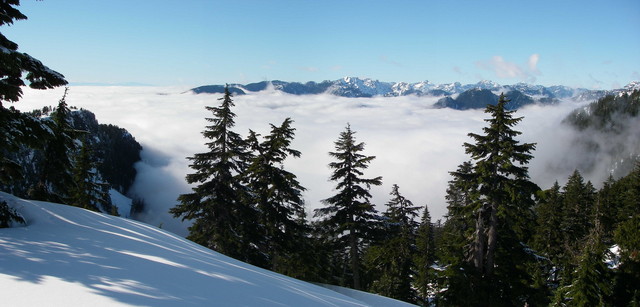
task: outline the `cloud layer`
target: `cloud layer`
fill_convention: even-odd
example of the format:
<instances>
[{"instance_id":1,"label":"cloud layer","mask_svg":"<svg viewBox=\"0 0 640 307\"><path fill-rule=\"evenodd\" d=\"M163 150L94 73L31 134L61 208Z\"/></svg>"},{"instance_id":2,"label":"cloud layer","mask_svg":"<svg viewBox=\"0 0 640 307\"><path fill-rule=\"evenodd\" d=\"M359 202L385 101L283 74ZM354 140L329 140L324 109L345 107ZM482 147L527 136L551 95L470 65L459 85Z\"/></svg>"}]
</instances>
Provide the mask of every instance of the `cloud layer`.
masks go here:
<instances>
[{"instance_id":1,"label":"cloud layer","mask_svg":"<svg viewBox=\"0 0 640 307\"><path fill-rule=\"evenodd\" d=\"M432 215L437 219L446 214L445 192L450 171L469 158L464 152L463 143L471 141L466 135L471 132L480 133L486 117L482 110L461 111L431 108L436 98L406 96L389 98L346 98L327 95L295 96L272 91L235 97L236 131L245 136L250 128L261 134L268 134L270 122L277 125L289 116L295 121L296 137L291 146L302 152L302 158L287 160L285 167L298 176L301 183L308 189L305 198L308 209L312 210L321 206L321 200L333 195L334 183L328 181L331 170L326 166L332 161L327 152L334 150L334 142L348 122L356 133L357 140L366 143L365 154L377 156L365 173L368 177L383 176L383 186L372 188L373 200L380 211L384 210L393 184L399 184L401 193L417 205L428 205ZM128 130L144 146L143 161L136 166L139 174L133 190L147 202L149 210L143 220L182 235L186 234L186 225L168 215L167 210L176 205L177 195L191 191L183 178L191 171L185 158L207 150L201 133L207 123L204 118L212 116L204 107L218 104L219 95L193 95L184 88L132 87L71 87L67 99L68 104L90 110L95 113L99 122L115 124ZM524 132L519 139L524 142L538 142L535 158L530 165L532 179L543 188L549 187L556 179L562 181L569 174L546 166L569 145L572 133L559 127L561 119L578 105L568 102L553 106L533 106L520 110L516 115L525 117L516 129ZM24 100L14 105L24 111L48 105L55 105L62 95L62 89L49 91L26 90Z\"/></svg>"}]
</instances>

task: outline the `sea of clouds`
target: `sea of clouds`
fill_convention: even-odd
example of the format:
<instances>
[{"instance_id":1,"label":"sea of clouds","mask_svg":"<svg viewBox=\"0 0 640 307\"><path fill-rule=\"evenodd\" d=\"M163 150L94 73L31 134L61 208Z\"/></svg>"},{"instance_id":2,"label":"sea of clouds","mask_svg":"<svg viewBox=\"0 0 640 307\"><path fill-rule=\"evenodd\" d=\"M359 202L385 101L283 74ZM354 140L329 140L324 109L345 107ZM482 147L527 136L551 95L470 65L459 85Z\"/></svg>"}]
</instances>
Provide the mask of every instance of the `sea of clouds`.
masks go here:
<instances>
[{"instance_id":1,"label":"sea of clouds","mask_svg":"<svg viewBox=\"0 0 640 307\"><path fill-rule=\"evenodd\" d=\"M249 128L265 136L270 131L270 124L279 125L287 117L292 118L297 132L291 147L302 152L301 158L291 158L285 162L285 168L297 175L302 185L307 188L304 197L311 217L313 209L321 207L321 200L333 196L335 183L328 181L331 171L328 165L332 160L328 153L334 150L334 143L348 122L356 133L356 139L366 144L364 154L377 156L365 173L367 177L383 176L383 185L372 189L373 200L379 211L384 211L393 184L398 184L402 194L416 205L427 205L434 220L442 218L446 213L445 193L451 172L470 157L464 153L463 142L472 142L467 133L482 133L487 115L481 110L466 110L436 109L432 107L438 98L408 96L400 97L348 98L326 95L297 96L271 90L232 98L236 105L233 110L237 114L235 131L246 137ZM113 124L128 130L143 145L142 161L137 164L138 175L132 191L146 202L148 208L141 220L185 236L187 224L170 216L167 211L177 204L176 197L191 190L184 178L191 171L187 157L207 150L201 133L208 123L204 118L212 115L204 107L218 105L221 94L193 94L186 88L154 87L71 86L67 98L68 105L87 109L95 113L99 122ZM517 138L522 142L536 142L537 148L529 166L532 180L544 189L550 187L556 179L562 184L581 160L578 153L571 152L575 132L562 124L562 120L569 112L586 104L567 101L553 106L532 105L519 110L515 115L525 117L515 129L524 132ZM26 111L45 106L55 106L63 93L63 88L45 91L26 90L22 100L14 104L16 108ZM603 166L584 176L598 185L607 175L607 165Z\"/></svg>"}]
</instances>

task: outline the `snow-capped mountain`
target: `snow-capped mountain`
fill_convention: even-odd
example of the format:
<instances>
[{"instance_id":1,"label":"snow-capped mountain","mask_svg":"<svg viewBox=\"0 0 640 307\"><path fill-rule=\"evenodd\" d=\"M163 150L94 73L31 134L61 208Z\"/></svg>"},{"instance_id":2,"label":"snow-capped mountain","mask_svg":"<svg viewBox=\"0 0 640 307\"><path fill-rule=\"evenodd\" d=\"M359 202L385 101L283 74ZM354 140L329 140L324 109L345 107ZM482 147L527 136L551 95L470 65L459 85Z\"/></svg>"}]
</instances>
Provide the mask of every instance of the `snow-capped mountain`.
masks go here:
<instances>
[{"instance_id":1,"label":"snow-capped mountain","mask_svg":"<svg viewBox=\"0 0 640 307\"><path fill-rule=\"evenodd\" d=\"M455 99L452 97L469 91L486 90L498 95L502 92L506 93L510 92L515 94L520 101L519 106L531 103L557 103L559 99L590 100L596 100L609 94L613 94L640 88L640 82L636 81L631 83L623 88L609 91L603 90L591 90L580 88L573 88L565 86L549 86L535 85L524 83L519 83L511 85L501 85L493 81L483 80L474 84L462 84L458 82L443 84L434 84L428 81L423 81L414 83L400 82L385 82L368 78L347 77L334 81L312 82L302 83L281 81L277 80L246 84L229 84L230 90L235 95L242 95L252 92L257 92L267 90L274 90L296 95L329 94L344 97L369 97L384 96L389 97L413 95L420 96L442 97L448 101ZM223 93L224 85L207 85L191 89L195 93ZM446 106L459 105L463 108L474 108L467 106L463 106L459 103L446 105ZM484 102L477 105L485 106Z\"/></svg>"}]
</instances>

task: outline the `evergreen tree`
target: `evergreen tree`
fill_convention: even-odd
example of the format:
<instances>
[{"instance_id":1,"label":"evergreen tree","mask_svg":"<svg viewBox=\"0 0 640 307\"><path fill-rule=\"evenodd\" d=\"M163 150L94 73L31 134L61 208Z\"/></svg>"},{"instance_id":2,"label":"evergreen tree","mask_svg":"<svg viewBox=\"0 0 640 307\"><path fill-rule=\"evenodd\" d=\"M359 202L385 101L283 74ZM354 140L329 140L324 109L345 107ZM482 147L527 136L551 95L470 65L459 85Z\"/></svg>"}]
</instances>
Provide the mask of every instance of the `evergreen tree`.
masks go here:
<instances>
[{"instance_id":1,"label":"evergreen tree","mask_svg":"<svg viewBox=\"0 0 640 307\"><path fill-rule=\"evenodd\" d=\"M580 257L584 246L585 239L593 227L593 222L595 219L593 207L594 208L595 190L590 182L585 183L583 178L579 171L575 170L569 178L563 189L563 205L562 220L560 224L560 228L564 237L564 241L562 245L563 252L557 264L561 267L560 278L567 280L571 279L571 275L575 268L575 264Z\"/></svg>"},{"instance_id":2,"label":"evergreen tree","mask_svg":"<svg viewBox=\"0 0 640 307\"><path fill-rule=\"evenodd\" d=\"M515 138L521 132L511 129L523 118L513 118L513 112L506 109L507 98L502 94L496 105L488 105L485 112L491 115L487 127L483 128L484 134L469 133L476 143L464 143L465 150L475 162L470 178L477 188L472 199L472 203L467 210L471 210L475 224L468 245L467 256L460 268L453 267L452 270L469 269L468 275L457 274L449 283L463 282L471 287L470 296L474 297L476 304L494 306L521 305L530 300L534 293L530 287L532 276L526 269L526 265L534 259L524 243L528 241L532 224L534 220L532 209L534 202L533 196L539 188L530 181L526 165L532 157L531 153L535 148L535 144L529 143L520 144ZM448 298L450 304L459 304L450 292ZM459 285L454 287L461 289L468 286Z\"/></svg>"},{"instance_id":3,"label":"evergreen tree","mask_svg":"<svg viewBox=\"0 0 640 307\"><path fill-rule=\"evenodd\" d=\"M18 45L0 33L0 78L0 183L6 183L22 177L22 170L17 162L9 158L10 153L14 153L23 145L30 145L39 144L38 140L46 135L46 131L35 120L24 115L12 108L6 109L2 102L17 102L23 93L21 87L26 85L25 80L29 82L30 87L36 89L46 89L68 84L63 75L48 68L38 60L24 53L18 51ZM20 5L20 0L8 0L0 2L0 26L11 25L14 21L28 19L16 8ZM21 221L6 204L0 204L0 216L5 217L9 220Z\"/></svg>"},{"instance_id":4,"label":"evergreen tree","mask_svg":"<svg viewBox=\"0 0 640 307\"><path fill-rule=\"evenodd\" d=\"M207 140L208 152L196 154L188 158L191 162L190 167L196 171L186 176L188 184L197 184L192 189L192 193L183 194L178 197L179 204L169 210L174 217L180 217L184 220L195 220L189 229L190 233L187 238L202 245L237 259L248 261L255 251L250 242L253 238L250 234L257 218L257 212L247 204L247 189L242 183L239 174L245 171L247 158L246 145L243 139L231 129L235 126L235 115L231 109L234 105L231 95L227 86L223 97L219 99L222 103L217 107L206 106L207 110L212 112L213 117L205 119L211 123L202 133Z\"/></svg>"},{"instance_id":5,"label":"evergreen tree","mask_svg":"<svg viewBox=\"0 0 640 307\"><path fill-rule=\"evenodd\" d=\"M295 175L285 170L283 164L288 156L300 157L300 152L290 148L290 144L294 137L295 128L291 127L293 122L289 117L279 126L271 125L271 132L262 143L257 140L258 135L251 131L249 139L249 143L255 154L243 176L246 183L251 192L251 203L258 209L260 226L263 233L262 252L269 257L269 268L280 273L290 269L301 243L304 231L304 202L302 198L302 193L305 189L297 180Z\"/></svg>"},{"instance_id":6,"label":"evergreen tree","mask_svg":"<svg viewBox=\"0 0 640 307\"><path fill-rule=\"evenodd\" d=\"M348 250L352 280L352 286L356 289L361 289L360 270L361 259L360 255L362 247L371 237L375 228L376 220L378 219L377 212L369 200L371 196L369 190L372 185L381 185L382 177L368 178L362 178L364 170L376 156L367 156L362 154L365 144L356 142L354 133L348 124L345 131L341 132L339 139L335 143L336 151L328 153L338 161L329 163L330 168L334 170L330 178L333 181L338 181L336 188L337 194L324 200L325 208L315 209L315 215L324 218L324 224L332 233L332 237L338 241L338 247L344 250Z\"/></svg>"},{"instance_id":7,"label":"evergreen tree","mask_svg":"<svg viewBox=\"0 0 640 307\"><path fill-rule=\"evenodd\" d=\"M434 226L431 221L431 217L427 206L425 206L421 219L421 223L417 230L416 241L416 253L415 257L416 275L414 285L417 291L418 301L423 306L428 306L435 293L435 289L436 277L435 270L432 266L434 265L436 260L435 253L436 248L435 243Z\"/></svg>"},{"instance_id":8,"label":"evergreen tree","mask_svg":"<svg viewBox=\"0 0 640 307\"><path fill-rule=\"evenodd\" d=\"M383 215L385 234L381 245L370 248L372 256L369 256L369 266L374 268L381 275L372 282L371 291L389 297L408 302L415 302L415 292L412 286L414 273L414 258L416 250L416 232L419 224L415 221L420 207L413 206L412 202L400 194L398 185L394 184L391 193L392 198L387 204L387 209Z\"/></svg>"},{"instance_id":9,"label":"evergreen tree","mask_svg":"<svg viewBox=\"0 0 640 307\"><path fill-rule=\"evenodd\" d=\"M111 207L110 198L108 191L108 185L101 182L97 170L97 163L94 159L94 155L91 146L87 141L86 136L82 137L81 149L75 158L73 170L73 180L74 184L71 190L71 205L99 212L99 208L107 208Z\"/></svg>"},{"instance_id":10,"label":"evergreen tree","mask_svg":"<svg viewBox=\"0 0 640 307\"><path fill-rule=\"evenodd\" d=\"M72 157L77 150L75 140L77 132L71 125L70 116L70 110L66 104L67 88L59 102L48 123L52 132L52 137L47 139L45 145L43 153L44 158L41 162L39 176L39 180L35 187L29 192L29 196L33 199L61 203L67 203L70 198L69 192L72 188L73 184L73 177L72 173L73 165Z\"/></svg>"},{"instance_id":11,"label":"evergreen tree","mask_svg":"<svg viewBox=\"0 0 640 307\"><path fill-rule=\"evenodd\" d=\"M614 184L619 187L621 199L620 200L620 212L618 213L620 220L614 232L614 243L618 245L620 253L620 262L616 272L613 296L615 306L640 306L640 289L638 286L640 283L640 235L640 193L640 162L636 162L635 170L631 173Z\"/></svg>"},{"instance_id":12,"label":"evergreen tree","mask_svg":"<svg viewBox=\"0 0 640 307\"><path fill-rule=\"evenodd\" d=\"M559 226L562 222L564 214L563 209L563 195L560 190L560 186L557 181L550 189L543 192L540 200L536 208L537 220L537 229L534 235L534 241L533 245L537 251L545 255L555 262L563 255L564 248L564 233Z\"/></svg>"},{"instance_id":13,"label":"evergreen tree","mask_svg":"<svg viewBox=\"0 0 640 307\"><path fill-rule=\"evenodd\" d=\"M570 285L559 289L554 302L555 306L607 306L612 286L611 273L605 262L605 254L607 251L605 247L602 243L602 231L598 222L596 227L592 229L578 263L574 276Z\"/></svg>"},{"instance_id":14,"label":"evergreen tree","mask_svg":"<svg viewBox=\"0 0 640 307\"><path fill-rule=\"evenodd\" d=\"M48 89L68 84L62 74L55 72L44 65L38 60L25 53L17 51L18 45L0 33L0 47L3 51L0 54L0 89L0 110L3 106L2 101L17 102L23 93L21 87L25 86L25 80L29 82L30 87L36 89ZM14 21L28 19L16 7L20 5L20 0L8 0L0 2L0 26L11 25Z\"/></svg>"}]
</instances>

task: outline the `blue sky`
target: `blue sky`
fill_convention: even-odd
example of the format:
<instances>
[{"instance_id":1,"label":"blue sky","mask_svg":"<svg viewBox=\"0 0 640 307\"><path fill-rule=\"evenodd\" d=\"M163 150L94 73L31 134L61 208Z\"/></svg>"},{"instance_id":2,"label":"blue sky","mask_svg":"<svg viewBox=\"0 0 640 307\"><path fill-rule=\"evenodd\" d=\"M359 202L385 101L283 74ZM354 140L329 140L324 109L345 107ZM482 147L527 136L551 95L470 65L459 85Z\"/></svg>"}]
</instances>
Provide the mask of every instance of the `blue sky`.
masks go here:
<instances>
[{"instance_id":1,"label":"blue sky","mask_svg":"<svg viewBox=\"0 0 640 307\"><path fill-rule=\"evenodd\" d=\"M430 1L290 0L286 1L246 0L230 1L178 0L129 0L89 1L85 0L43 1L24 0L19 8L29 19L0 29L10 39L19 44L21 50L43 61L47 66L64 74L72 84L134 84L194 86L212 84L260 82L265 80L308 81L334 80L347 76L366 77L383 81L393 81L447 83L451 82L474 83L485 79L504 84L523 82L546 85L560 84L579 87L609 89L623 86L633 80L640 80L640 0L580 1Z\"/></svg>"}]
</instances>

